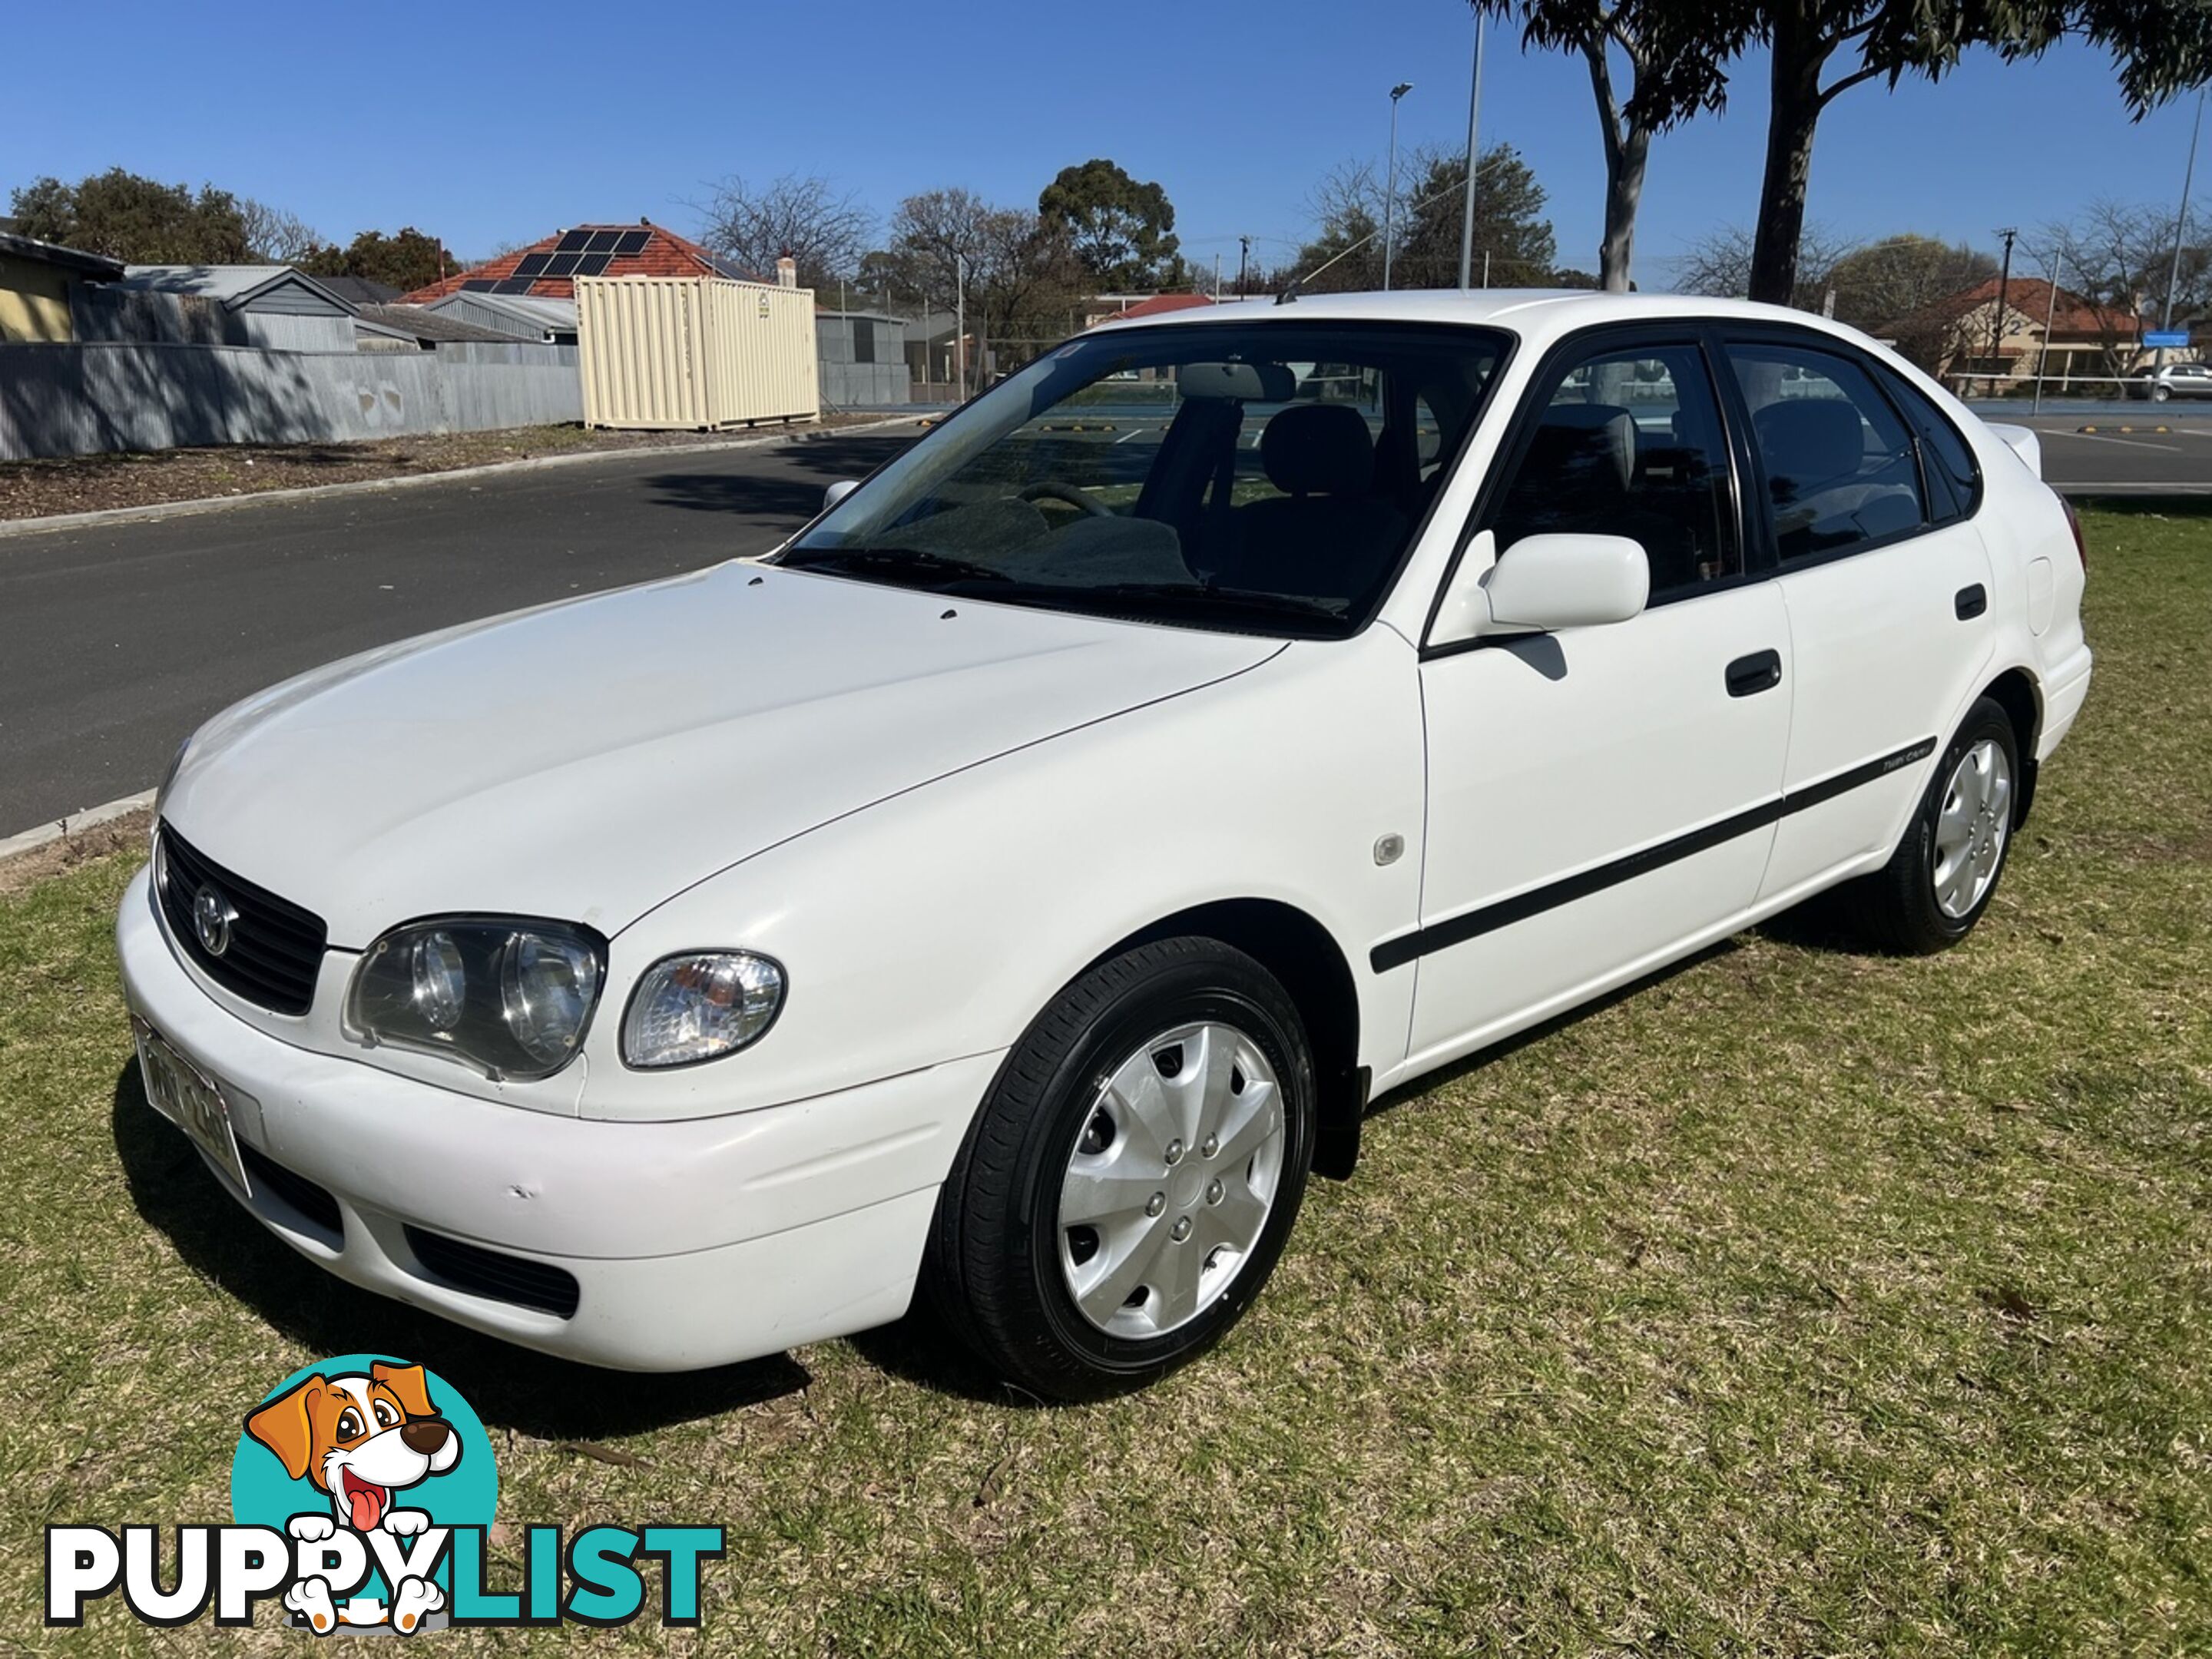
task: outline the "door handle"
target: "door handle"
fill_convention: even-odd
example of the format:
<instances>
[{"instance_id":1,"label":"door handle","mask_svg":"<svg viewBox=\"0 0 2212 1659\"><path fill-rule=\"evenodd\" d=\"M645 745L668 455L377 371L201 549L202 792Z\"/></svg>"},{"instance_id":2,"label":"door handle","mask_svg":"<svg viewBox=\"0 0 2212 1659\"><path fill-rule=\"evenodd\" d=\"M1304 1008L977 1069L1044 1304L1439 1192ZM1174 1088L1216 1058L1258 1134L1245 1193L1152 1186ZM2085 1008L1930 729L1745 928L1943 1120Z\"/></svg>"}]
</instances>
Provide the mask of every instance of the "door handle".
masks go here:
<instances>
[{"instance_id":1,"label":"door handle","mask_svg":"<svg viewBox=\"0 0 2212 1659\"><path fill-rule=\"evenodd\" d=\"M1781 655L1778 650L1769 649L1741 657L1729 664L1724 676L1729 696L1741 697L1771 690L1780 684L1783 677Z\"/></svg>"},{"instance_id":2,"label":"door handle","mask_svg":"<svg viewBox=\"0 0 2212 1659\"><path fill-rule=\"evenodd\" d=\"M1954 611L1959 621L1971 620L1983 615L1988 608L1987 592L1982 584L1975 583L1960 590L1955 596Z\"/></svg>"}]
</instances>

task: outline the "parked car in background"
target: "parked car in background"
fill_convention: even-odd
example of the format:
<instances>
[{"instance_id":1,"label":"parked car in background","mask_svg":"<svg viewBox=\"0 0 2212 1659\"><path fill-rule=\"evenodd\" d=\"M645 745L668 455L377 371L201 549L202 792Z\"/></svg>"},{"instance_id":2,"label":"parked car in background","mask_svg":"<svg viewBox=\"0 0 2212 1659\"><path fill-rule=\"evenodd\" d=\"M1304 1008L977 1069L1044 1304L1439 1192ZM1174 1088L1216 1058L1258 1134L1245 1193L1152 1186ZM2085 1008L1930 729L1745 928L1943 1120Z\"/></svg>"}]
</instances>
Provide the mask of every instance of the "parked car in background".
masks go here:
<instances>
[{"instance_id":1,"label":"parked car in background","mask_svg":"<svg viewBox=\"0 0 2212 1659\"><path fill-rule=\"evenodd\" d=\"M1146 1381L1205 1349L1244 1313L1284 1249L1309 1174L1349 1175L1369 1100L1830 889L1884 948L1935 952L1972 931L2090 679L2079 528L2034 469L2033 434L1987 426L1917 371L1852 331L1788 310L1668 296L1487 293L1316 296L1096 328L1019 370L831 505L774 556L455 629L303 676L219 715L186 745L160 793L153 860L121 904L118 948L151 1102L183 1127L230 1194L287 1243L339 1276L529 1346L605 1365L665 1370L727 1363L896 1319L920 1290L997 1372L1044 1396L1080 1398Z\"/></svg>"},{"instance_id":2,"label":"parked car in background","mask_svg":"<svg viewBox=\"0 0 2212 1659\"><path fill-rule=\"evenodd\" d=\"M2161 402L2178 398L2212 398L2212 366L2199 362L2177 362L2142 371L2124 383L2130 398Z\"/></svg>"}]
</instances>

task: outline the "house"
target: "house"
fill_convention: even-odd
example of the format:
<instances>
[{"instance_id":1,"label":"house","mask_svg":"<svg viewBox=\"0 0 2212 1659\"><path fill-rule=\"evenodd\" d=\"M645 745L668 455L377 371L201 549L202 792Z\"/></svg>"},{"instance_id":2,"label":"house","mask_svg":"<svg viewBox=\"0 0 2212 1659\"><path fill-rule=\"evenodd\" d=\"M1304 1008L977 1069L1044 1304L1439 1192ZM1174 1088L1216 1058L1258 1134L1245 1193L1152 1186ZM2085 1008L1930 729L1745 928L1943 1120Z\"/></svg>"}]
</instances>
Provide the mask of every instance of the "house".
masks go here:
<instances>
[{"instance_id":1,"label":"house","mask_svg":"<svg viewBox=\"0 0 2212 1659\"><path fill-rule=\"evenodd\" d=\"M355 352L354 307L317 280L286 264L257 265L133 265L104 291L89 291L79 313L80 337L177 341L283 350Z\"/></svg>"},{"instance_id":2,"label":"house","mask_svg":"<svg viewBox=\"0 0 2212 1659\"><path fill-rule=\"evenodd\" d=\"M1216 303L1210 296L1194 292L1146 295L1101 295L1085 303L1083 325L1087 329L1109 321L1118 322L1160 316Z\"/></svg>"},{"instance_id":3,"label":"house","mask_svg":"<svg viewBox=\"0 0 2212 1659\"><path fill-rule=\"evenodd\" d=\"M569 228L404 296L405 302L428 305L460 293L574 301L575 276L718 276L745 281L764 280L686 238L642 218L635 225L589 224Z\"/></svg>"},{"instance_id":4,"label":"house","mask_svg":"<svg viewBox=\"0 0 2212 1659\"><path fill-rule=\"evenodd\" d=\"M574 298L553 298L461 289L422 303L424 310L516 339L556 344L575 345L578 339L577 307Z\"/></svg>"},{"instance_id":5,"label":"house","mask_svg":"<svg viewBox=\"0 0 2212 1659\"><path fill-rule=\"evenodd\" d=\"M7 231L0 231L0 343L70 341L75 337L73 296L88 283L112 282L125 275L123 263Z\"/></svg>"},{"instance_id":6,"label":"house","mask_svg":"<svg viewBox=\"0 0 2212 1659\"><path fill-rule=\"evenodd\" d=\"M1993 277L1877 329L1907 357L1955 387L1978 389L1991 381L2019 383L2042 374L2046 387L2127 374L2146 359L2139 318L2130 309L2108 306L2029 276L2002 283Z\"/></svg>"},{"instance_id":7,"label":"house","mask_svg":"<svg viewBox=\"0 0 2212 1659\"><path fill-rule=\"evenodd\" d=\"M358 349L364 351L433 350L443 344L513 344L518 337L513 333L473 325L458 317L418 307L386 304L367 304L358 307L354 323Z\"/></svg>"},{"instance_id":8,"label":"house","mask_svg":"<svg viewBox=\"0 0 2212 1659\"><path fill-rule=\"evenodd\" d=\"M400 298L402 290L395 286L356 276L323 275L315 279L326 289L356 307L391 304Z\"/></svg>"}]
</instances>

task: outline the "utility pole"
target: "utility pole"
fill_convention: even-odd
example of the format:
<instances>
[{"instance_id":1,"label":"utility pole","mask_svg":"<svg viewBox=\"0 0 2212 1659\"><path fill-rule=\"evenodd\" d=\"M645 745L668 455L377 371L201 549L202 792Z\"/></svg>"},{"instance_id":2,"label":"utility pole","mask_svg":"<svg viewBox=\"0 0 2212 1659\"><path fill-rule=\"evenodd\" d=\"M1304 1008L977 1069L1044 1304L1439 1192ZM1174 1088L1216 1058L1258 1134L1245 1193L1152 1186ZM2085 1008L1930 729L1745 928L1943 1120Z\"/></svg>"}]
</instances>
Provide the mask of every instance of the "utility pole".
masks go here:
<instances>
[{"instance_id":1,"label":"utility pole","mask_svg":"<svg viewBox=\"0 0 2212 1659\"><path fill-rule=\"evenodd\" d=\"M1247 297L1247 275L1251 240L1251 237L1248 234L1239 236L1240 246L1240 260L1237 281L1237 295L1240 299Z\"/></svg>"},{"instance_id":2,"label":"utility pole","mask_svg":"<svg viewBox=\"0 0 2212 1659\"><path fill-rule=\"evenodd\" d=\"M2205 94L2202 90L2192 132L2181 197L2177 213L2175 240L2162 312L2161 329L2171 329L2174 295L2177 284L2196 157L2205 103ZM2166 347L2160 347L2156 360L2157 366L2164 366Z\"/></svg>"},{"instance_id":3,"label":"utility pole","mask_svg":"<svg viewBox=\"0 0 2212 1659\"><path fill-rule=\"evenodd\" d=\"M1474 13L1474 39L1466 157L1466 175L1462 232L1459 273L1459 288L1463 291L1469 289L1471 282L1478 153L1478 136L1483 60L1484 16L1478 9Z\"/></svg>"},{"instance_id":4,"label":"utility pole","mask_svg":"<svg viewBox=\"0 0 2212 1659\"><path fill-rule=\"evenodd\" d=\"M2055 321L2055 313L2058 288L2058 277L2063 267L2063 248L2054 248L2051 261L2045 329L2039 359L2032 413L2040 414L2044 383L2051 348L2051 338Z\"/></svg>"},{"instance_id":5,"label":"utility pole","mask_svg":"<svg viewBox=\"0 0 2212 1659\"><path fill-rule=\"evenodd\" d=\"M1992 325L1990 360L1992 372L1997 368L2008 300L2009 270L2017 229L2008 227L1996 232L2002 239L2004 248L1996 306ZM1991 396L1997 395L1997 374L1993 372L1987 376Z\"/></svg>"},{"instance_id":6,"label":"utility pole","mask_svg":"<svg viewBox=\"0 0 2212 1659\"><path fill-rule=\"evenodd\" d=\"M1412 89L1412 82L1397 83L1390 91L1390 135L1385 206L1383 291L1391 289L1393 266L1396 168L1398 150L1397 141L1398 106L1404 95Z\"/></svg>"},{"instance_id":7,"label":"utility pole","mask_svg":"<svg viewBox=\"0 0 2212 1659\"><path fill-rule=\"evenodd\" d=\"M1215 267L1212 298L1218 304L1220 301L1221 287L1222 254L1218 251L1214 258Z\"/></svg>"},{"instance_id":8,"label":"utility pole","mask_svg":"<svg viewBox=\"0 0 2212 1659\"><path fill-rule=\"evenodd\" d=\"M968 371L964 317L964 295L965 260L963 255L956 255L956 343L957 372L959 383L955 402L964 402L968 394Z\"/></svg>"}]
</instances>

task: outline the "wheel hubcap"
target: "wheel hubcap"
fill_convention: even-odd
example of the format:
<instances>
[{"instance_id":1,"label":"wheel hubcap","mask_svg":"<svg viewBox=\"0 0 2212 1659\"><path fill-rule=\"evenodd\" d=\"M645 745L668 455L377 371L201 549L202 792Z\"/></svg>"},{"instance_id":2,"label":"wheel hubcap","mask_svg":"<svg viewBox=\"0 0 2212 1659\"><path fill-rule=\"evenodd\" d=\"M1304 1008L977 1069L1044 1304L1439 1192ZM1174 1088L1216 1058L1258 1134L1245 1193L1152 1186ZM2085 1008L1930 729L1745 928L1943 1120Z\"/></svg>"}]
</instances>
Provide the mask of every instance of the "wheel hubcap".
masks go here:
<instances>
[{"instance_id":1,"label":"wheel hubcap","mask_svg":"<svg viewBox=\"0 0 2212 1659\"><path fill-rule=\"evenodd\" d=\"M1994 739L1984 738L1972 745L1961 757L1948 781L1936 829L1933 886L1940 911L1954 921L1965 918L1981 902L1994 881L2009 830L2010 769L2003 750Z\"/></svg>"},{"instance_id":2,"label":"wheel hubcap","mask_svg":"<svg viewBox=\"0 0 2212 1659\"><path fill-rule=\"evenodd\" d=\"M1121 1060L1103 1083L1070 1157L1060 1190L1058 1225L1061 1265L1067 1289L1084 1318L1103 1332L1128 1340L1159 1337L1190 1322L1221 1296L1249 1259L1266 1226L1281 1179L1285 1135L1282 1098L1277 1077L1257 1043L1233 1026L1209 1021L1176 1028L1152 1038Z\"/></svg>"}]
</instances>

